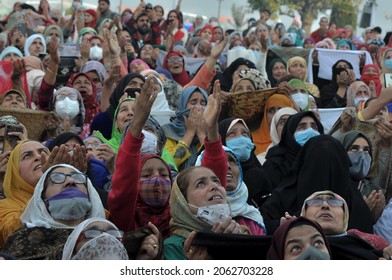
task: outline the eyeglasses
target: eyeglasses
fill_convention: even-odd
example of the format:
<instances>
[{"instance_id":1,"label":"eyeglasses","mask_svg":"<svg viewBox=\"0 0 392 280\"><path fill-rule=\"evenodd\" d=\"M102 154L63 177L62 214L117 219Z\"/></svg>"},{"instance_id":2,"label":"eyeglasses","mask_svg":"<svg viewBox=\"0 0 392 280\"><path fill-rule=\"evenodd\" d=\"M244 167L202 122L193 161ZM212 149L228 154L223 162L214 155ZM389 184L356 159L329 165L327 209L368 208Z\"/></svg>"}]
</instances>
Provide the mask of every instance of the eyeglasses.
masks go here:
<instances>
[{"instance_id":1,"label":"eyeglasses","mask_svg":"<svg viewBox=\"0 0 392 280\"><path fill-rule=\"evenodd\" d=\"M340 200L333 198L326 199L316 198L317 199L313 199L306 201L306 205L309 206L320 206L322 205L325 200L329 206L334 207L342 207L344 203L342 200Z\"/></svg>"},{"instance_id":2,"label":"eyeglasses","mask_svg":"<svg viewBox=\"0 0 392 280\"><path fill-rule=\"evenodd\" d=\"M68 176L72 178L77 184L86 184L86 182L87 180L85 175L81 173L66 174L57 172L54 172L49 175L50 180L54 183L57 184L59 184L64 183L66 179Z\"/></svg>"},{"instance_id":3,"label":"eyeglasses","mask_svg":"<svg viewBox=\"0 0 392 280\"><path fill-rule=\"evenodd\" d=\"M96 237L97 237L103 233L106 233L114 237L120 241L121 242L123 242L124 232L120 230L113 229L107 230L92 229L90 230L86 230L82 232L78 239L80 239L81 235L82 235L87 239L92 239Z\"/></svg>"},{"instance_id":4,"label":"eyeglasses","mask_svg":"<svg viewBox=\"0 0 392 280\"><path fill-rule=\"evenodd\" d=\"M56 96L56 100L60 101L65 99L67 97L72 100L77 100L77 94L75 93L68 93L66 94L60 94Z\"/></svg>"},{"instance_id":5,"label":"eyeglasses","mask_svg":"<svg viewBox=\"0 0 392 280\"><path fill-rule=\"evenodd\" d=\"M91 142L93 143L84 142L84 143L87 149L88 148L91 146L91 148L95 149L99 147L100 145L100 143L98 142Z\"/></svg>"},{"instance_id":6,"label":"eyeglasses","mask_svg":"<svg viewBox=\"0 0 392 280\"><path fill-rule=\"evenodd\" d=\"M167 62L170 63L181 62L184 60L180 57L174 56L169 58L168 58Z\"/></svg>"}]
</instances>

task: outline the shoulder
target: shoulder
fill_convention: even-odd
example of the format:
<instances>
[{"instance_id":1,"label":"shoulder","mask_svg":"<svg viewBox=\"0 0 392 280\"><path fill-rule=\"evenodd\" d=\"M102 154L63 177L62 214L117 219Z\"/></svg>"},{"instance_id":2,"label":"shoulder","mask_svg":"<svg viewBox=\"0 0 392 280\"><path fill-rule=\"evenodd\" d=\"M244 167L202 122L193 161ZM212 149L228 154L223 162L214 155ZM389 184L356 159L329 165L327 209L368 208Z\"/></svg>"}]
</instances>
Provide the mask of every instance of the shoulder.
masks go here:
<instances>
[{"instance_id":1,"label":"shoulder","mask_svg":"<svg viewBox=\"0 0 392 280\"><path fill-rule=\"evenodd\" d=\"M164 241L164 259L169 260L183 260L187 259L183 251L183 243L185 242L185 238L177 235L173 235L168 238Z\"/></svg>"}]
</instances>

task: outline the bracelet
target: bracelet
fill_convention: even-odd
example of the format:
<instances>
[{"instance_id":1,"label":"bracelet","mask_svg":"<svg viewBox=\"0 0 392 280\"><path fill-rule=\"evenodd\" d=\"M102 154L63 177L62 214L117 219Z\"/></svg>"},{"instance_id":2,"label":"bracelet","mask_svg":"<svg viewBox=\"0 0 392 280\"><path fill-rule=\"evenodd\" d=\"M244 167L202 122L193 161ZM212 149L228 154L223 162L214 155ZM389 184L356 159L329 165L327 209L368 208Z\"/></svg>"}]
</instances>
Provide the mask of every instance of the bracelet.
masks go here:
<instances>
[{"instance_id":1,"label":"bracelet","mask_svg":"<svg viewBox=\"0 0 392 280\"><path fill-rule=\"evenodd\" d=\"M189 147L184 141L180 140L179 142L178 140L178 143L184 146L189 149Z\"/></svg>"},{"instance_id":2,"label":"bracelet","mask_svg":"<svg viewBox=\"0 0 392 280\"><path fill-rule=\"evenodd\" d=\"M48 72L56 76L57 76L57 73L54 72L48 67L46 68Z\"/></svg>"}]
</instances>

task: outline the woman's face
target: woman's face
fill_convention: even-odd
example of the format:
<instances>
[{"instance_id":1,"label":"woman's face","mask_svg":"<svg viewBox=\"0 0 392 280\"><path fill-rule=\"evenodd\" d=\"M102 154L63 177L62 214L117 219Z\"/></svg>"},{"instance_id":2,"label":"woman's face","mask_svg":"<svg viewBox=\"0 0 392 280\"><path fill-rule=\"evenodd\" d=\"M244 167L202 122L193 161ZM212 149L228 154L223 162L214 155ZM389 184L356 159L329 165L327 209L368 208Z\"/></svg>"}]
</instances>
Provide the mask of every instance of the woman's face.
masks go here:
<instances>
[{"instance_id":1,"label":"woman's face","mask_svg":"<svg viewBox=\"0 0 392 280\"><path fill-rule=\"evenodd\" d=\"M236 86L234 90L234 92L242 92L253 91L255 90L255 86L254 85L250 80L246 79L241 79Z\"/></svg>"},{"instance_id":2,"label":"woman's face","mask_svg":"<svg viewBox=\"0 0 392 280\"><path fill-rule=\"evenodd\" d=\"M308 201L306 208L305 217L311 220L318 222L323 229L325 234L329 235L334 234L340 234L345 231L344 218L344 211L343 204L337 206L336 203L332 203L333 200L336 200L333 196L327 195L320 195L315 198L322 201L320 205L311 205ZM330 203L329 200L332 200Z\"/></svg>"},{"instance_id":3,"label":"woman's face","mask_svg":"<svg viewBox=\"0 0 392 280\"><path fill-rule=\"evenodd\" d=\"M84 15L85 19L85 23L88 24L92 22L94 18L90 13L85 12Z\"/></svg>"},{"instance_id":4,"label":"woman's face","mask_svg":"<svg viewBox=\"0 0 392 280\"><path fill-rule=\"evenodd\" d=\"M129 101L125 101L120 105L116 119L116 126L122 134L124 132L127 125L127 124L131 122L133 117L133 109L135 102L130 100Z\"/></svg>"},{"instance_id":5,"label":"woman's face","mask_svg":"<svg viewBox=\"0 0 392 280\"><path fill-rule=\"evenodd\" d=\"M320 232L314 227L309 225L304 224L292 228L288 231L285 242L284 259L289 260L297 259L303 252L311 246L329 255L329 252L327 248L324 240Z\"/></svg>"},{"instance_id":6,"label":"woman's face","mask_svg":"<svg viewBox=\"0 0 392 280\"><path fill-rule=\"evenodd\" d=\"M279 80L288 73L287 72L285 65L281 62L276 62L273 67L272 70L272 75L274 79Z\"/></svg>"},{"instance_id":7,"label":"woman's face","mask_svg":"<svg viewBox=\"0 0 392 280\"><path fill-rule=\"evenodd\" d=\"M147 69L147 68L144 63L143 63L139 61L132 63L132 65L130 67L130 71L133 73L139 73L139 74L143 71Z\"/></svg>"},{"instance_id":8,"label":"woman's face","mask_svg":"<svg viewBox=\"0 0 392 280\"><path fill-rule=\"evenodd\" d=\"M207 104L207 102L205 98L201 92L199 91L195 91L191 96L188 101L186 105L186 109L191 109L196 106L200 106L205 107Z\"/></svg>"},{"instance_id":9,"label":"woman's face","mask_svg":"<svg viewBox=\"0 0 392 280\"><path fill-rule=\"evenodd\" d=\"M364 72L365 75L378 75L378 74L377 70L373 67L368 67Z\"/></svg>"},{"instance_id":10,"label":"woman's face","mask_svg":"<svg viewBox=\"0 0 392 280\"><path fill-rule=\"evenodd\" d=\"M298 61L294 61L291 65L289 69L289 74L291 74L297 77L301 80L303 80L307 77L305 77L306 73L306 68L304 64L302 62Z\"/></svg>"},{"instance_id":11,"label":"woman's face","mask_svg":"<svg viewBox=\"0 0 392 280\"><path fill-rule=\"evenodd\" d=\"M346 62L342 61L340 61L336 66L336 68L339 68L350 69L348 64Z\"/></svg>"},{"instance_id":12,"label":"woman's face","mask_svg":"<svg viewBox=\"0 0 392 280\"><path fill-rule=\"evenodd\" d=\"M270 127L272 120L277 111L281 109L283 107L281 106L272 106L274 107L269 107L267 110L267 115L268 127Z\"/></svg>"},{"instance_id":13,"label":"woman's face","mask_svg":"<svg viewBox=\"0 0 392 280\"><path fill-rule=\"evenodd\" d=\"M213 35L212 31L208 28L206 28L206 29L202 31L200 37L203 39L207 39L205 40L211 41L213 36Z\"/></svg>"},{"instance_id":14,"label":"woman's face","mask_svg":"<svg viewBox=\"0 0 392 280\"><path fill-rule=\"evenodd\" d=\"M349 154L354 154L358 152L363 152L367 154L369 154L370 150L369 144L366 139L362 137L358 137L352 144L349 148L347 152Z\"/></svg>"},{"instance_id":15,"label":"woman's face","mask_svg":"<svg viewBox=\"0 0 392 280\"><path fill-rule=\"evenodd\" d=\"M99 38L95 38L91 40L90 43L90 47L98 46L98 47L102 48L102 44L101 40L97 39Z\"/></svg>"},{"instance_id":16,"label":"woman's face","mask_svg":"<svg viewBox=\"0 0 392 280\"><path fill-rule=\"evenodd\" d=\"M184 68L184 62L182 57L174 55L167 59L167 68L170 73L175 74L179 74L183 72Z\"/></svg>"},{"instance_id":17,"label":"woman's face","mask_svg":"<svg viewBox=\"0 0 392 280\"><path fill-rule=\"evenodd\" d=\"M279 138L280 140L281 138L281 136L283 128L285 124L290 116L291 115L282 115L279 120L277 125L276 128Z\"/></svg>"},{"instance_id":18,"label":"woman's face","mask_svg":"<svg viewBox=\"0 0 392 280\"><path fill-rule=\"evenodd\" d=\"M26 109L26 105L24 100L23 100L22 96L16 93L8 93L4 98L2 103L1 104L2 106L14 108Z\"/></svg>"},{"instance_id":19,"label":"woman's face","mask_svg":"<svg viewBox=\"0 0 392 280\"><path fill-rule=\"evenodd\" d=\"M163 17L164 13L161 7L157 6L153 8L155 12L157 19L157 20L161 20Z\"/></svg>"},{"instance_id":20,"label":"woman's face","mask_svg":"<svg viewBox=\"0 0 392 280\"><path fill-rule=\"evenodd\" d=\"M235 157L232 153L226 153L228 162L228 167L226 179L226 189L227 191L231 191L235 189L238 185L240 172L237 161Z\"/></svg>"},{"instance_id":21,"label":"woman's face","mask_svg":"<svg viewBox=\"0 0 392 280\"><path fill-rule=\"evenodd\" d=\"M145 82L145 81L138 77L136 77L132 79L127 85L124 89L124 94L126 90L126 89L130 88L134 88L141 89L143 86Z\"/></svg>"},{"instance_id":22,"label":"woman's face","mask_svg":"<svg viewBox=\"0 0 392 280\"><path fill-rule=\"evenodd\" d=\"M362 85L363 86L360 86L356 93L355 97L358 98L370 98L370 94L366 87Z\"/></svg>"},{"instance_id":23,"label":"woman's face","mask_svg":"<svg viewBox=\"0 0 392 280\"><path fill-rule=\"evenodd\" d=\"M58 38L60 37L60 32L55 28L51 28L53 29L50 29L47 35L48 37L52 37L54 36Z\"/></svg>"},{"instance_id":24,"label":"woman's face","mask_svg":"<svg viewBox=\"0 0 392 280\"><path fill-rule=\"evenodd\" d=\"M15 61L21 58L16 54L14 53L8 53L3 59L3 61Z\"/></svg>"},{"instance_id":25,"label":"woman's face","mask_svg":"<svg viewBox=\"0 0 392 280\"><path fill-rule=\"evenodd\" d=\"M177 25L178 24L178 20L177 15L175 12L170 12L168 15L168 19L171 23L172 22Z\"/></svg>"},{"instance_id":26,"label":"woman's face","mask_svg":"<svg viewBox=\"0 0 392 280\"><path fill-rule=\"evenodd\" d=\"M140 58L144 60L146 58L151 58L151 53L153 50L153 46L149 44L147 45L146 45L142 48L141 52L141 56Z\"/></svg>"},{"instance_id":27,"label":"woman's face","mask_svg":"<svg viewBox=\"0 0 392 280\"><path fill-rule=\"evenodd\" d=\"M35 186L41 177L42 177L43 173L41 169L41 153L47 159L49 155L49 150L45 146L38 142L34 141L29 141L21 145L20 149L19 168L19 173L22 179L32 186Z\"/></svg>"},{"instance_id":28,"label":"woman's face","mask_svg":"<svg viewBox=\"0 0 392 280\"><path fill-rule=\"evenodd\" d=\"M82 96L89 96L93 94L93 88L91 82L87 77L83 75L79 75L74 81L73 84L73 88L74 88L79 91Z\"/></svg>"},{"instance_id":29,"label":"woman's face","mask_svg":"<svg viewBox=\"0 0 392 280\"><path fill-rule=\"evenodd\" d=\"M141 173L140 178L143 179L147 179L153 177L158 177L170 179L169 174L169 172L163 161L157 158L151 158L145 162L141 170Z\"/></svg>"},{"instance_id":30,"label":"woman's face","mask_svg":"<svg viewBox=\"0 0 392 280\"><path fill-rule=\"evenodd\" d=\"M41 54L44 50L44 48L42 40L39 38L35 38L37 39L34 39L29 48L29 51L30 55L38 57L39 55L40 52Z\"/></svg>"},{"instance_id":31,"label":"woman's face","mask_svg":"<svg viewBox=\"0 0 392 280\"><path fill-rule=\"evenodd\" d=\"M215 28L214 31L214 39L215 43L217 41L221 42L223 39L223 33L221 29L219 28Z\"/></svg>"},{"instance_id":32,"label":"woman's face","mask_svg":"<svg viewBox=\"0 0 392 280\"><path fill-rule=\"evenodd\" d=\"M91 72L87 72L86 74L95 85L97 89L103 87L103 84L100 79L96 71L89 71Z\"/></svg>"},{"instance_id":33,"label":"woman's face","mask_svg":"<svg viewBox=\"0 0 392 280\"><path fill-rule=\"evenodd\" d=\"M86 194L88 194L87 185L82 183L83 184L76 183L74 179L70 176L66 176L64 182L62 183L53 183L49 176L47 183L46 189L44 194L44 198L46 199L58 194L65 189L71 186L78 188L81 191ZM56 173L60 173L69 175L78 173L82 173L67 167L58 167L60 168L56 168L49 173L51 174Z\"/></svg>"},{"instance_id":34,"label":"woman's face","mask_svg":"<svg viewBox=\"0 0 392 280\"><path fill-rule=\"evenodd\" d=\"M295 132L302 131L307 130L305 129L311 128L316 131L318 131L318 127L316 122L313 118L309 116L304 116L306 117L303 117L297 126Z\"/></svg>"},{"instance_id":35,"label":"woman's face","mask_svg":"<svg viewBox=\"0 0 392 280\"><path fill-rule=\"evenodd\" d=\"M316 45L312 42L308 42L304 44L304 48L314 48L314 45Z\"/></svg>"},{"instance_id":36,"label":"woman's face","mask_svg":"<svg viewBox=\"0 0 392 280\"><path fill-rule=\"evenodd\" d=\"M218 204L222 204L227 203L226 190L221 184L219 179L209 168L200 167L192 171L190 175L188 188L187 189L187 195L186 199L188 203L193 205L199 207ZM190 206L190 209L195 215L197 210Z\"/></svg>"},{"instance_id":37,"label":"woman's face","mask_svg":"<svg viewBox=\"0 0 392 280\"><path fill-rule=\"evenodd\" d=\"M98 138L94 137L89 137L91 138L84 139L84 144L86 147L87 154L88 153L90 153L94 158L99 159L100 159L97 149L102 143Z\"/></svg>"},{"instance_id":38,"label":"woman's face","mask_svg":"<svg viewBox=\"0 0 392 280\"><path fill-rule=\"evenodd\" d=\"M226 136L226 142L229 140L237 138L241 136L248 138L250 138L250 134L249 130L245 127L243 123L239 122L238 122L230 128L231 129L227 131Z\"/></svg>"}]
</instances>

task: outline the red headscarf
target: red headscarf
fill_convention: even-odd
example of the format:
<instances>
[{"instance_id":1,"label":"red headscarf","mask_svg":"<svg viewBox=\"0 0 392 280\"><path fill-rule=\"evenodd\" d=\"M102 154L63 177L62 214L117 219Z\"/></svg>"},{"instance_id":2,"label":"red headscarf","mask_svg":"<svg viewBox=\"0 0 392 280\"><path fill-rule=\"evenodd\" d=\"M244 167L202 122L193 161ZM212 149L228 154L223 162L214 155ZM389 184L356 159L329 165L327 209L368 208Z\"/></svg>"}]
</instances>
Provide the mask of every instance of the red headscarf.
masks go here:
<instances>
[{"instance_id":1,"label":"red headscarf","mask_svg":"<svg viewBox=\"0 0 392 280\"><path fill-rule=\"evenodd\" d=\"M210 42L212 42L214 37L214 29L211 25L207 24L198 32L198 36L201 37L202 32L207 29L209 29L211 31L212 35L211 40L210 38Z\"/></svg>"},{"instance_id":2,"label":"red headscarf","mask_svg":"<svg viewBox=\"0 0 392 280\"><path fill-rule=\"evenodd\" d=\"M170 236L170 228L169 224L171 217L169 199L166 204L159 208L153 207L144 202L141 197L139 191L138 193L137 202L135 215L136 227L142 227L147 226L148 222L152 222L159 230L161 232L164 239ZM160 156L151 154L146 154L141 156L140 166L143 167L147 160L154 158L156 158L162 161L167 169L169 176L171 182L173 182L169 166Z\"/></svg>"},{"instance_id":3,"label":"red headscarf","mask_svg":"<svg viewBox=\"0 0 392 280\"><path fill-rule=\"evenodd\" d=\"M373 64L368 64L364 66L362 71L361 80L362 81L367 85L369 86L370 82L371 81L373 81L375 83L376 91L376 95L379 96L382 88L382 85L380 79L380 71L377 65ZM374 68L377 72L377 74L364 74L365 72L368 68Z\"/></svg>"},{"instance_id":4,"label":"red headscarf","mask_svg":"<svg viewBox=\"0 0 392 280\"><path fill-rule=\"evenodd\" d=\"M93 21L89 24L85 24L85 27L90 27L94 28L96 27L97 15L96 11L92 9L88 9L84 11L86 12L84 13L88 13L93 16Z\"/></svg>"},{"instance_id":5,"label":"red headscarf","mask_svg":"<svg viewBox=\"0 0 392 280\"><path fill-rule=\"evenodd\" d=\"M101 112L100 105L98 101L97 100L97 91L95 85L89 77L84 73L77 72L79 73L74 73L70 78L66 85L66 86L74 88L73 87L74 81L80 76L82 75L86 77L90 82L92 86L92 93L93 94L89 95L82 93L81 94L85 108L86 112L85 117L85 124L90 124L94 117Z\"/></svg>"},{"instance_id":6,"label":"red headscarf","mask_svg":"<svg viewBox=\"0 0 392 280\"><path fill-rule=\"evenodd\" d=\"M168 52L164 59L163 64L163 68L167 70L169 70L167 66L167 62L170 57L177 56L183 58L183 69L181 73L179 74L175 74L171 73L175 81L184 87L187 84L191 81L191 79L189 75L185 70L185 61L182 54L178 52L174 51L169 51L171 52Z\"/></svg>"}]
</instances>

